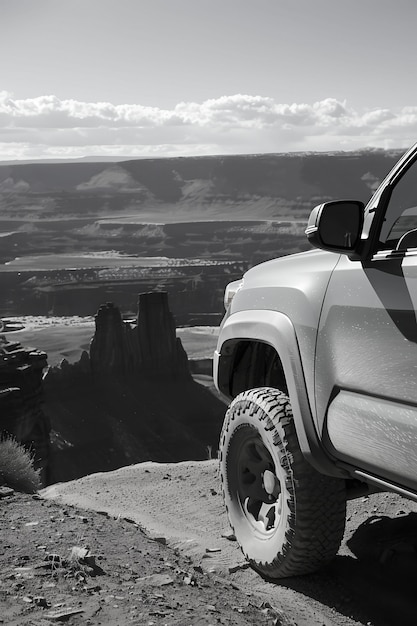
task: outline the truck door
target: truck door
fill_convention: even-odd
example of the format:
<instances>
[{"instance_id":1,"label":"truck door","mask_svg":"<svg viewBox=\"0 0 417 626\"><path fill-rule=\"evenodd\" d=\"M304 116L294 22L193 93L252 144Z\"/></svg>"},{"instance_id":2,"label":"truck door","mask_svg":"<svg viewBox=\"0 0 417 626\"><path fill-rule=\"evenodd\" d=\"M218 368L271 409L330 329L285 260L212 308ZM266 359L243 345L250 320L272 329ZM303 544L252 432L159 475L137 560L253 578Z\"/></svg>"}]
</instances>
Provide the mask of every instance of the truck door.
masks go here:
<instances>
[{"instance_id":1,"label":"truck door","mask_svg":"<svg viewBox=\"0 0 417 626\"><path fill-rule=\"evenodd\" d=\"M417 225L417 164L415 160L405 173L395 183L372 255L366 262L352 261L343 254L330 280L324 304L319 328L315 366L315 380L317 416L327 447L338 458L377 476L417 490L417 232Z\"/></svg>"}]
</instances>

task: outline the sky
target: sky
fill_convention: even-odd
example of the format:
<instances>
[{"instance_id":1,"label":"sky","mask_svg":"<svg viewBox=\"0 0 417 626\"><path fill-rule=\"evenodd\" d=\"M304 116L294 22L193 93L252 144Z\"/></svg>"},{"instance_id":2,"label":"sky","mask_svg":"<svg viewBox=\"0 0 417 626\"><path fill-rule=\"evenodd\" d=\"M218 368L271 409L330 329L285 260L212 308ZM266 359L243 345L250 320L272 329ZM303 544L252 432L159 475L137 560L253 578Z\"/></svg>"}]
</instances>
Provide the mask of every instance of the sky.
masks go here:
<instances>
[{"instance_id":1,"label":"sky","mask_svg":"<svg viewBox=\"0 0 417 626\"><path fill-rule=\"evenodd\" d=\"M0 0L0 160L101 156L152 157L283 152L353 150L364 148L407 148L417 140L417 41L416 36L417 2L411 0Z\"/></svg>"}]
</instances>

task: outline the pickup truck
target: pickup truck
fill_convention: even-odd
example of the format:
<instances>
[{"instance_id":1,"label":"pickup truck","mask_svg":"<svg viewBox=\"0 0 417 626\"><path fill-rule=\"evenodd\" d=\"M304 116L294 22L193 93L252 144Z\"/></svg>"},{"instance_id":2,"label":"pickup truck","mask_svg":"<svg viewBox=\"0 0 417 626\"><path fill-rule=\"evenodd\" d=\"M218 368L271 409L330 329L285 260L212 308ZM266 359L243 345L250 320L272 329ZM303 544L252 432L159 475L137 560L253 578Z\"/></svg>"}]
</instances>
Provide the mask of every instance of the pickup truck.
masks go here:
<instances>
[{"instance_id":1,"label":"pickup truck","mask_svg":"<svg viewBox=\"0 0 417 626\"><path fill-rule=\"evenodd\" d=\"M417 143L402 157L366 204L353 200L330 201L313 208L305 232L314 249L276 259L251 268L242 279L229 284L224 292L226 309L214 358L214 379L218 390L230 403L221 432L219 453L222 488L229 521L243 552L253 568L269 579L311 573L336 555L344 533L347 499L371 491L392 491L417 501Z\"/></svg>"}]
</instances>

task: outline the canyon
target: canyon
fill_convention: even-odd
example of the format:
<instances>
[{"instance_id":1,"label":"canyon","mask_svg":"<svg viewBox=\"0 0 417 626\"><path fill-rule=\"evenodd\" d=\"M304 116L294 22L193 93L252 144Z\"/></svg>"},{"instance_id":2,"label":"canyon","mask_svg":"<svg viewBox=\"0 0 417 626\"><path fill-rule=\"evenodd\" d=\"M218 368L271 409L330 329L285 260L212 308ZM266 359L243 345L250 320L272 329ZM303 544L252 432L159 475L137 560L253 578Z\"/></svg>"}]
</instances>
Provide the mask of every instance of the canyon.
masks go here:
<instances>
[{"instance_id":1,"label":"canyon","mask_svg":"<svg viewBox=\"0 0 417 626\"><path fill-rule=\"evenodd\" d=\"M210 359L190 362L176 335L176 326L218 326L223 314L223 287L256 263L309 248L304 232L310 210L318 203L332 198L351 197L366 201L398 157L398 153L372 150L353 153L282 154L134 160L114 163L100 162L0 164L0 318L25 316L95 316L95 334L89 346L73 361L64 360L46 370L46 354L36 348L23 348L9 333L3 345L2 415L23 415L0 427L35 449L45 483L72 479L89 473L149 460L165 462L207 458L215 453L225 407L219 398L194 380L191 374L210 374ZM23 381L21 366L28 374L29 386Z\"/></svg>"},{"instance_id":2,"label":"canyon","mask_svg":"<svg viewBox=\"0 0 417 626\"><path fill-rule=\"evenodd\" d=\"M218 324L221 318L224 286L231 280L239 278L248 267L263 261L309 248L304 232L309 213L315 205L328 199L348 197L366 201L399 156L397 151L365 150L360 152L280 154L151 159L105 163L84 162L0 164L0 317L16 315L93 315L103 302L116 301L124 316L135 316L136 294L146 291L169 291L172 310L179 325Z\"/></svg>"},{"instance_id":3,"label":"canyon","mask_svg":"<svg viewBox=\"0 0 417 626\"><path fill-rule=\"evenodd\" d=\"M107 471L142 461L176 462L188 459L203 460L215 456L225 407L222 401L206 387L193 380L190 364L180 338L176 336L175 322L168 305L167 292L140 293L136 320L124 321L117 306L109 302L100 307L95 317L95 331L88 349L83 351L79 359L71 363L64 359L57 365L47 368L47 356L45 352L32 348L24 348L20 343L1 336L0 349L0 431L15 438L33 452L36 467L40 469L43 484L66 481L99 471Z\"/></svg>"}]
</instances>

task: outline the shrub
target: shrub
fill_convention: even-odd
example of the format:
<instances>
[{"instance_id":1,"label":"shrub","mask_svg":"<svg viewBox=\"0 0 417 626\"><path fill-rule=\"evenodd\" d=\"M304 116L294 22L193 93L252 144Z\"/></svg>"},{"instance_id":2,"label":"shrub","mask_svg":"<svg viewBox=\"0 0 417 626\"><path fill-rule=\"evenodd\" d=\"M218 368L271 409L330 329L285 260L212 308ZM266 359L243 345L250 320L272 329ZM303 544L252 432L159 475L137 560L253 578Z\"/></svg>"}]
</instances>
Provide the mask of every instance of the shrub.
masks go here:
<instances>
[{"instance_id":1,"label":"shrub","mask_svg":"<svg viewBox=\"0 0 417 626\"><path fill-rule=\"evenodd\" d=\"M40 471L34 468L32 455L20 444L15 439L8 437L4 437L0 442L0 485L9 487L17 491L28 493L35 493L40 486Z\"/></svg>"}]
</instances>

